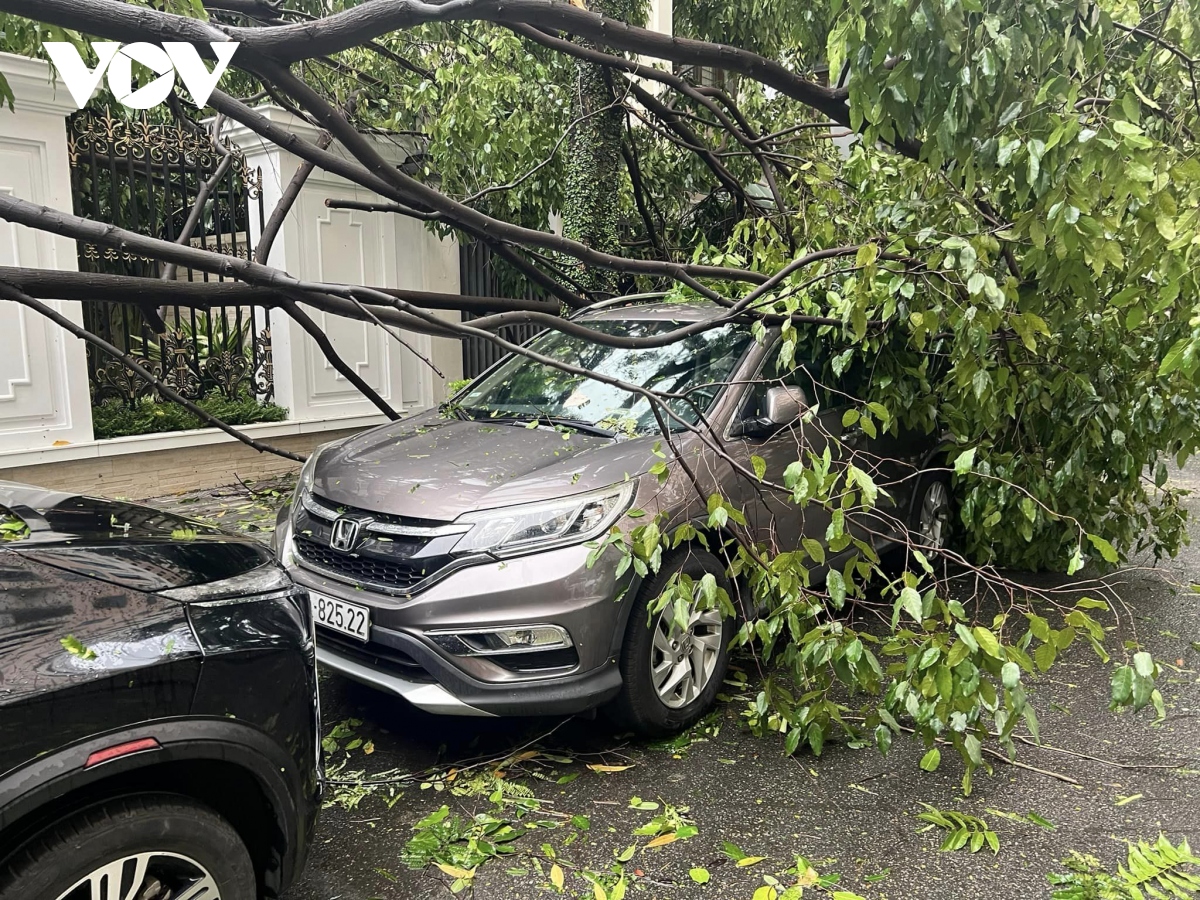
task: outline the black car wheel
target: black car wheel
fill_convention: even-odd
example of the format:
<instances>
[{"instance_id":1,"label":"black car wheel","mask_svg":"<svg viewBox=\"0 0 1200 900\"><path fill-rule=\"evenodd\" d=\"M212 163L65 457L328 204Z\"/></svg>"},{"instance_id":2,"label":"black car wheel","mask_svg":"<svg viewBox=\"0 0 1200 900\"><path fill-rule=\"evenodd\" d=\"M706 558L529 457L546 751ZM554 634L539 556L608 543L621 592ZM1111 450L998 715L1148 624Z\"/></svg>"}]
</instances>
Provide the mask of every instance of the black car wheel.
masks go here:
<instances>
[{"instance_id":1,"label":"black car wheel","mask_svg":"<svg viewBox=\"0 0 1200 900\"><path fill-rule=\"evenodd\" d=\"M87 809L57 824L24 845L0 873L0 900L252 900L258 896L255 872L243 840L225 820L206 807L185 797L158 794L123 798Z\"/></svg>"},{"instance_id":2,"label":"black car wheel","mask_svg":"<svg viewBox=\"0 0 1200 900\"><path fill-rule=\"evenodd\" d=\"M697 581L711 573L732 598L735 594L719 560L705 551L689 549L665 560L658 574L643 584L632 604L620 657L620 666L623 682L621 691L605 711L616 725L652 738L674 734L694 724L712 704L727 671L734 621L717 610L694 611L685 631L673 623L670 608L648 618L648 608L660 596L670 577L680 572Z\"/></svg>"}]
</instances>

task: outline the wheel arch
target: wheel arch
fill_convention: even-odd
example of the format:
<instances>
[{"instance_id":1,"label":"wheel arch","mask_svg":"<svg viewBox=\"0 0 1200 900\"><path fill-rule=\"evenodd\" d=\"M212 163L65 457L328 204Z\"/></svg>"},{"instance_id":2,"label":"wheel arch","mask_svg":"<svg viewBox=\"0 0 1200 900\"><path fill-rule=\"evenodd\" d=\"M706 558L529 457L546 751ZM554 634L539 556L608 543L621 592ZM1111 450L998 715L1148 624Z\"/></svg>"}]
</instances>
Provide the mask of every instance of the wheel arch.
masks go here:
<instances>
[{"instance_id":1,"label":"wheel arch","mask_svg":"<svg viewBox=\"0 0 1200 900\"><path fill-rule=\"evenodd\" d=\"M151 723L97 737L38 759L0 778L0 866L33 838L65 817L100 803L145 793L178 795L203 803L231 824L248 847L261 893L276 897L301 868L305 843L299 836L305 824L297 814L288 775L294 768L261 732L241 723L222 721L178 721ZM160 741L160 749L139 752L90 767L85 766L91 752L149 735Z\"/></svg>"}]
</instances>

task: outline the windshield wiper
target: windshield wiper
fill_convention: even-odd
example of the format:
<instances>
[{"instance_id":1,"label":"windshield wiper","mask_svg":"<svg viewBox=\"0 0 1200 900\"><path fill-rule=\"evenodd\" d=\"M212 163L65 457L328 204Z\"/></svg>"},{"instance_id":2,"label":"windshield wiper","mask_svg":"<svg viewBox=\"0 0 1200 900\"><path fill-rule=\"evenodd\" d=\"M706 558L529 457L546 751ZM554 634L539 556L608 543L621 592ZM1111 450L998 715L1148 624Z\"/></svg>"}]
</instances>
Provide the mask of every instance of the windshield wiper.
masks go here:
<instances>
[{"instance_id":1,"label":"windshield wiper","mask_svg":"<svg viewBox=\"0 0 1200 900\"><path fill-rule=\"evenodd\" d=\"M615 438L617 433L585 420L529 413L502 412L480 408L453 406L447 405L460 419L490 423L514 425L526 425L532 422L554 426L563 426L587 434L609 438Z\"/></svg>"},{"instance_id":2,"label":"windshield wiper","mask_svg":"<svg viewBox=\"0 0 1200 900\"><path fill-rule=\"evenodd\" d=\"M568 418L543 416L538 416L536 420L547 424L567 427L587 434L609 438L616 437L616 432L606 429L587 421Z\"/></svg>"}]
</instances>

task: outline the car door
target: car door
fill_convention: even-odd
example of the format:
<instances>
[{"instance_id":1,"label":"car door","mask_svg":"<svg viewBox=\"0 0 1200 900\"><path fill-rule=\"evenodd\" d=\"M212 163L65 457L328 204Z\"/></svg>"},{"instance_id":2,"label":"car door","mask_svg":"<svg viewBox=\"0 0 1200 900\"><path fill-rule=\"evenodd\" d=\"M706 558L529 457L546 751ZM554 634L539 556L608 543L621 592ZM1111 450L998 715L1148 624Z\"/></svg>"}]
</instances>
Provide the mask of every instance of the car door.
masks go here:
<instances>
[{"instance_id":1,"label":"car door","mask_svg":"<svg viewBox=\"0 0 1200 900\"><path fill-rule=\"evenodd\" d=\"M858 537L880 549L890 541L904 538L910 501L923 451L929 444L929 438L904 428L886 429L877 416L872 418L871 434L858 421L844 429L843 450L845 460L869 476L878 489L875 506L869 509L862 505L861 497L850 515L852 531ZM871 374L863 363L854 361L837 380L836 389L842 398L841 412L851 407L861 410L872 394L870 383Z\"/></svg>"},{"instance_id":2,"label":"car door","mask_svg":"<svg viewBox=\"0 0 1200 900\"><path fill-rule=\"evenodd\" d=\"M819 403L827 393L811 372L820 371L816 364L779 365L777 345L768 350L761 365L754 373L730 425L730 449L746 469L754 470L754 456L766 463L762 481L778 485L786 484L788 467L800 460L809 469L809 453L822 456L827 449L834 455L842 431L840 411L825 408ZM756 540L779 552L790 552L800 547L803 537L813 537L823 543L832 514L817 502L796 503L791 493L774 489L742 476L737 479L736 492ZM816 404L816 414L770 433L742 433L745 427L763 415L767 390L780 386L798 388L803 391L810 407Z\"/></svg>"}]
</instances>

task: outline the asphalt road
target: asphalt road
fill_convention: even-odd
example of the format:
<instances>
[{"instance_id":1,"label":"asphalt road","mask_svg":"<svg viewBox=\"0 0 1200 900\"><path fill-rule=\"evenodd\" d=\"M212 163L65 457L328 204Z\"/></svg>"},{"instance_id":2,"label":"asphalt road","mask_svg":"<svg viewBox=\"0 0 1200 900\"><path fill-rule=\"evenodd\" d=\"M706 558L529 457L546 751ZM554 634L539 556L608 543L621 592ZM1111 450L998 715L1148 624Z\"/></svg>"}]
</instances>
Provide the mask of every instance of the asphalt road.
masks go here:
<instances>
[{"instance_id":1,"label":"asphalt road","mask_svg":"<svg viewBox=\"0 0 1200 900\"><path fill-rule=\"evenodd\" d=\"M1091 853L1113 867L1125 857L1125 842L1166 834L1200 845L1200 653L1190 645L1200 638L1200 596L1185 589L1200 578L1200 524L1192 523L1193 546L1155 570L1125 572L1116 589L1127 608L1106 644L1113 649L1134 638L1171 668L1161 686L1169 715L1157 726L1149 709L1135 717L1108 711L1109 669L1078 641L1053 670L1031 687L1045 747L1019 746L1018 767L997 763L993 774L978 773L971 798L960 795L961 767L949 752L936 774L919 770L923 747L898 738L889 755L828 745L822 756L784 757L778 742L756 738L739 725L740 702L730 701L689 741L668 748L632 743L612 734L602 721L438 719L327 672L322 679L323 718L328 729L347 719L362 720L352 731L366 744L331 757L371 777L451 770L457 762L527 750L530 741L570 763L538 757L514 765L507 777L529 785L561 826L524 835L511 858L486 862L474 877L474 898L540 898L560 894L551 884L543 844L549 844L565 875L565 896L593 897L593 888L581 872L605 872L636 839L631 833L655 814L629 807L633 796L685 808L699 832L691 839L640 851L625 864L630 896L650 898L742 898L750 900L767 875L792 884L786 870L802 855L823 874L840 873L840 887L874 900L1014 900L1050 897L1046 873L1063 870L1060 861L1072 851ZM401 858L416 822L443 804L464 817L489 808L488 798L412 784L376 788L350 809L339 803L325 810L308 870L286 900L401 900L449 897L452 878L434 868L409 870ZM940 852L941 831L922 831L922 802L983 817L1000 838L1000 853ZM740 867L721 851L726 841L763 861ZM1053 831L1005 816L1032 812L1054 824ZM708 869L712 879L701 887L688 876L697 865ZM1200 466L1176 478L1200 491ZM355 792L343 785L331 793L345 804ZM597 772L587 765L629 766L620 772ZM581 832L567 821L587 816L589 830ZM1192 515L1200 519L1200 497L1187 501Z\"/></svg>"}]
</instances>

